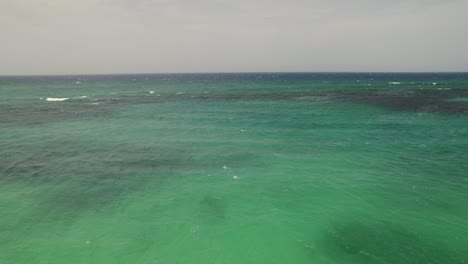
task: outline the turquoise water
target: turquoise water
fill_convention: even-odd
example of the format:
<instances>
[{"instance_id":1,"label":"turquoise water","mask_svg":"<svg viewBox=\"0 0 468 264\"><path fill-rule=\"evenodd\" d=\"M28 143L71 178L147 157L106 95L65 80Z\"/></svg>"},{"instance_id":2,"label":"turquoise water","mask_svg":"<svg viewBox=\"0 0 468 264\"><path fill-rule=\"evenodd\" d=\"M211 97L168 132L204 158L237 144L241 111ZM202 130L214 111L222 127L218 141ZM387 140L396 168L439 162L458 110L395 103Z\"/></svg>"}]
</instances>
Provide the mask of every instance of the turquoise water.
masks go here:
<instances>
[{"instance_id":1,"label":"turquoise water","mask_svg":"<svg viewBox=\"0 0 468 264\"><path fill-rule=\"evenodd\" d=\"M468 263L468 183L466 155L468 150L468 74L197 74L33 77L0 77L0 263L446 263ZM64 101L47 101L47 98L70 98Z\"/></svg>"}]
</instances>

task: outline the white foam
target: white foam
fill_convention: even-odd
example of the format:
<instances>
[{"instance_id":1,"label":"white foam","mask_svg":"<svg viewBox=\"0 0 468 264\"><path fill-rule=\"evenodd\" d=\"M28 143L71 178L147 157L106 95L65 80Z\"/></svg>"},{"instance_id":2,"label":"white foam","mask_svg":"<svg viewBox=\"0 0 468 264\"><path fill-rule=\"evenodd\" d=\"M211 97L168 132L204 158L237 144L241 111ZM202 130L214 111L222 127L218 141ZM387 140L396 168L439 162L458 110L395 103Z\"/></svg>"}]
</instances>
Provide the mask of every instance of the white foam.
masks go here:
<instances>
[{"instance_id":1,"label":"white foam","mask_svg":"<svg viewBox=\"0 0 468 264\"><path fill-rule=\"evenodd\" d=\"M49 97L45 100L53 102L57 102L69 100L69 98L53 98Z\"/></svg>"},{"instance_id":2,"label":"white foam","mask_svg":"<svg viewBox=\"0 0 468 264\"><path fill-rule=\"evenodd\" d=\"M149 91L150 94L154 94L154 91Z\"/></svg>"},{"instance_id":3,"label":"white foam","mask_svg":"<svg viewBox=\"0 0 468 264\"><path fill-rule=\"evenodd\" d=\"M400 82L389 82L389 84L396 85L398 85L402 83Z\"/></svg>"},{"instance_id":4,"label":"white foam","mask_svg":"<svg viewBox=\"0 0 468 264\"><path fill-rule=\"evenodd\" d=\"M233 176L234 181L235 180L238 180L239 178L239 176Z\"/></svg>"},{"instance_id":5,"label":"white foam","mask_svg":"<svg viewBox=\"0 0 468 264\"><path fill-rule=\"evenodd\" d=\"M78 84L82 83L79 81L74 82L77 84Z\"/></svg>"},{"instance_id":6,"label":"white foam","mask_svg":"<svg viewBox=\"0 0 468 264\"><path fill-rule=\"evenodd\" d=\"M87 96L79 96L74 98L78 99L83 99L89 97Z\"/></svg>"},{"instance_id":7,"label":"white foam","mask_svg":"<svg viewBox=\"0 0 468 264\"><path fill-rule=\"evenodd\" d=\"M223 167L223 169L227 170L228 169L230 168L225 165Z\"/></svg>"}]
</instances>

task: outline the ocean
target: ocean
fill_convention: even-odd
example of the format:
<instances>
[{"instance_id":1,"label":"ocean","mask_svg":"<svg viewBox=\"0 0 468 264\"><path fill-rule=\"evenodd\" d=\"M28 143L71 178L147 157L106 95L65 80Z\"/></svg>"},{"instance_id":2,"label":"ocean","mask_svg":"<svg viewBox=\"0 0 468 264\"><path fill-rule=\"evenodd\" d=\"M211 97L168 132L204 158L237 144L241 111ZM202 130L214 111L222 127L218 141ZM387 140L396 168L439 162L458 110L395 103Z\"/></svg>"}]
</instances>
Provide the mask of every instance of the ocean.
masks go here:
<instances>
[{"instance_id":1,"label":"ocean","mask_svg":"<svg viewBox=\"0 0 468 264\"><path fill-rule=\"evenodd\" d=\"M210 74L166 74L0 77L0 264L39 263L113 263L221 263L225 264L254 263L318 263L322 264L405 263L460 264L468 261L468 73L214 73Z\"/></svg>"}]
</instances>

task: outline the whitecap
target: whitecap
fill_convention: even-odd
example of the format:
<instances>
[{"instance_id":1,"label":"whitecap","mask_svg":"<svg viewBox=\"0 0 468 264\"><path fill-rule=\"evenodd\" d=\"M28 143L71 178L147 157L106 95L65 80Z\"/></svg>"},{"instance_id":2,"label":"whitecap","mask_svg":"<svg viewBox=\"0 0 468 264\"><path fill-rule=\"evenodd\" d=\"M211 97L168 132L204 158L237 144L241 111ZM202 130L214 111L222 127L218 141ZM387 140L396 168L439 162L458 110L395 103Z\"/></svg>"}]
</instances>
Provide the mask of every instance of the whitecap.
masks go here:
<instances>
[{"instance_id":1,"label":"whitecap","mask_svg":"<svg viewBox=\"0 0 468 264\"><path fill-rule=\"evenodd\" d=\"M53 102L57 102L69 100L69 98L51 98L49 97L45 100Z\"/></svg>"},{"instance_id":2,"label":"whitecap","mask_svg":"<svg viewBox=\"0 0 468 264\"><path fill-rule=\"evenodd\" d=\"M389 82L389 84L396 85L398 85L402 83L400 82Z\"/></svg>"},{"instance_id":3,"label":"whitecap","mask_svg":"<svg viewBox=\"0 0 468 264\"><path fill-rule=\"evenodd\" d=\"M154 94L154 91L149 91L150 94Z\"/></svg>"}]
</instances>

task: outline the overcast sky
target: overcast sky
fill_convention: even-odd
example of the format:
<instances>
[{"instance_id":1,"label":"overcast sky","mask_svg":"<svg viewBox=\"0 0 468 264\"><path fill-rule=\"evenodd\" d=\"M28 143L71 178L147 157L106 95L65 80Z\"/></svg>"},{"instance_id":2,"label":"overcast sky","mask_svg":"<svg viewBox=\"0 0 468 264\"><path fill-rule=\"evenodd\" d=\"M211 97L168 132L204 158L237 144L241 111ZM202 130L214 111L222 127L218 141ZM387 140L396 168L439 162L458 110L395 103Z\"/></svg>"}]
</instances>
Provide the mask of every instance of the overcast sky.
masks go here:
<instances>
[{"instance_id":1,"label":"overcast sky","mask_svg":"<svg viewBox=\"0 0 468 264\"><path fill-rule=\"evenodd\" d=\"M27 74L137 73L179 72L342 71L468 71L468 0L234 0L65 0L0 0L0 75Z\"/></svg>"}]
</instances>

